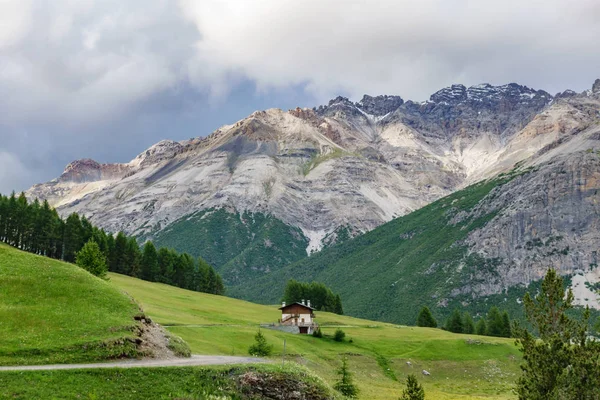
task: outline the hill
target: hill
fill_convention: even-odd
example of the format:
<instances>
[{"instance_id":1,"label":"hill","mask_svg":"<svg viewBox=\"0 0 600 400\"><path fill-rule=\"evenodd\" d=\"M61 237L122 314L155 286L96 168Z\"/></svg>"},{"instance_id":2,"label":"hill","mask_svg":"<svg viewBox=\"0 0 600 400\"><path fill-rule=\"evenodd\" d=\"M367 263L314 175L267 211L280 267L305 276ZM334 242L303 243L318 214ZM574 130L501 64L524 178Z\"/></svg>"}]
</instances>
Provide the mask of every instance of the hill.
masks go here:
<instances>
[{"instance_id":1,"label":"hill","mask_svg":"<svg viewBox=\"0 0 600 400\"><path fill-rule=\"evenodd\" d=\"M139 306L129 297L110 283L93 276L75 265L28 253L0 244L0 349L0 365L67 363L101 360L142 355L142 349L138 346L141 324L134 319L140 312Z\"/></svg>"},{"instance_id":2,"label":"hill","mask_svg":"<svg viewBox=\"0 0 600 400\"><path fill-rule=\"evenodd\" d=\"M273 361L282 362L284 339L285 343L285 360L294 361L309 368L330 383L336 380L335 370L339 365L341 356L346 355L361 391L361 399L387 399L399 397L406 375L411 372L419 374L429 397L437 399L513 399L511 389L518 370L519 355L511 339L505 339L452 334L438 329L409 327L371 321L317 311L317 319L326 336L331 336L338 327L346 332L347 340L341 344L327 337L320 339L309 336L288 334L263 328L262 332L274 346ZM224 297L192 292L156 283L151 283L112 273L110 281L136 298L151 317L188 342L194 353L233 355L244 355L252 343L259 324L276 322L281 315L276 306L266 306ZM432 373L426 378L420 374L423 369Z\"/></svg>"}]
</instances>

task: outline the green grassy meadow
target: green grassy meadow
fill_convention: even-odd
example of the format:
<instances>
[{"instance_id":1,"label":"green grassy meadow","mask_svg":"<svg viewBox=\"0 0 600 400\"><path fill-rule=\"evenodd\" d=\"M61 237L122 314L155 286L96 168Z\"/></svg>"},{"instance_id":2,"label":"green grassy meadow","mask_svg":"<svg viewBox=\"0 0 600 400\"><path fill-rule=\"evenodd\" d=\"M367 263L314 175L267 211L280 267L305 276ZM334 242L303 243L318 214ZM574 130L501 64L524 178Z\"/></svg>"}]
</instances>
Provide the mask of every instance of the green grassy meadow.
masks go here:
<instances>
[{"instance_id":1,"label":"green grassy meadow","mask_svg":"<svg viewBox=\"0 0 600 400\"><path fill-rule=\"evenodd\" d=\"M346 342L338 343L329 338L318 339L311 336L295 335L266 329L262 330L274 349L273 362L282 363L283 343L286 342L286 361L293 361L308 368L331 384L336 380L335 370L339 365L341 356L346 354L363 399L390 399L399 397L407 374L416 373L423 384L429 399L513 399L512 387L518 372L519 354L512 340L470 335L457 335L437 329L409 327L371 321L317 311L317 320L326 336L330 336L339 327L346 332ZM281 315L276 306L259 305L235 299L188 291L156 283L151 283L120 275L110 274L111 282L131 295L139 302L147 314L187 342L195 354L247 355L247 351L260 324L276 322ZM420 374L423 368L432 374L428 378Z\"/></svg>"},{"instance_id":2,"label":"green grassy meadow","mask_svg":"<svg viewBox=\"0 0 600 400\"><path fill-rule=\"evenodd\" d=\"M0 372L0 399L54 399L69 400L86 399L90 400L109 399L135 400L140 399L210 399L217 400L260 399L263 391L271 388L295 390L300 389L309 398L319 400L333 398L331 389L319 378L304 368L291 366L283 369L279 366L268 365L233 367L229 366L205 368L195 367L74 370L14 372ZM260 379L261 385L256 385L243 379L249 374Z\"/></svg>"},{"instance_id":3,"label":"green grassy meadow","mask_svg":"<svg viewBox=\"0 0 600 400\"><path fill-rule=\"evenodd\" d=\"M137 304L113 284L95 277L74 265L20 251L5 245L0 245L0 365L63 363L101 360L127 355L136 356L135 346L129 339L134 337L135 322L134 317L139 311Z\"/></svg>"}]
</instances>

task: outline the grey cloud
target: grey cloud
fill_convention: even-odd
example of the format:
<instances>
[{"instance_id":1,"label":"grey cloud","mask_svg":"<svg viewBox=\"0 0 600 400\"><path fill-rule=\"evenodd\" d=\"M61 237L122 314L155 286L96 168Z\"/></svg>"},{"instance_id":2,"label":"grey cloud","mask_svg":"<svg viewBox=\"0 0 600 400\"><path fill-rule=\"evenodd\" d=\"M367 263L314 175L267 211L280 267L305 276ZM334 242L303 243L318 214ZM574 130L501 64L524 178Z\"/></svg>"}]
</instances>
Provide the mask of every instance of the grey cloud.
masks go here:
<instances>
[{"instance_id":1,"label":"grey cloud","mask_svg":"<svg viewBox=\"0 0 600 400\"><path fill-rule=\"evenodd\" d=\"M584 90L600 75L600 53L596 51L600 28L600 7L597 0L525 0L483 1L453 0L303 0L201 0L51 0L0 0L0 131L1 168L14 163L15 174L0 174L0 191L53 177L72 158L95 157L103 161L126 161L158 139L205 135L216 126L234 121L244 112L267 105L292 106L288 101L298 98L323 102L339 93L358 99L363 94L399 94L406 99L423 100L440 87L459 82L464 84L517 82L553 92L566 89Z\"/></svg>"}]
</instances>

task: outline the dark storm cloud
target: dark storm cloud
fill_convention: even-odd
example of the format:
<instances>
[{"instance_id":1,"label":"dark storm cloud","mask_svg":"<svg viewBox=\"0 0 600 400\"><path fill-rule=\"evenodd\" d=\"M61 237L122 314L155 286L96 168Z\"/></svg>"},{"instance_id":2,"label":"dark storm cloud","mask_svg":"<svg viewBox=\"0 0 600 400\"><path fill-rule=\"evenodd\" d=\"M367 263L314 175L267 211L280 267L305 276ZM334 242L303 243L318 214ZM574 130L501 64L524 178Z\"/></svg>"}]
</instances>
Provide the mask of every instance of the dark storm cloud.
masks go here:
<instances>
[{"instance_id":1,"label":"dark storm cloud","mask_svg":"<svg viewBox=\"0 0 600 400\"><path fill-rule=\"evenodd\" d=\"M597 0L527 0L481 1L455 0L338 0L261 0L179 0L54 0L0 0L0 191L22 189L32 183L56 176L67 162L75 158L92 157L104 161L127 161L152 143L164 138L181 139L205 134L256 109L277 105L283 108L319 102L341 93L357 98L364 93L390 93L421 101L438 88L459 82L464 84L517 82L553 92L570 88L580 91L590 87L594 78L600 77L600 53L596 50L600 29L600 7Z\"/></svg>"}]
</instances>

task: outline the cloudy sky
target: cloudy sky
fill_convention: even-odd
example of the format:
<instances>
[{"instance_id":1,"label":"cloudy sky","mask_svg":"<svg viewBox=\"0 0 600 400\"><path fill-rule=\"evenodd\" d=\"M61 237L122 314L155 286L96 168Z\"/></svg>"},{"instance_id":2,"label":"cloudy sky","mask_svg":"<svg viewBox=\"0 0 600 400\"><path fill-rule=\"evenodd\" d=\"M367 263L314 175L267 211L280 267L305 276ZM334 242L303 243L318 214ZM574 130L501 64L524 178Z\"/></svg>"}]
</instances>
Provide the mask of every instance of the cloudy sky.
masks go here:
<instances>
[{"instance_id":1,"label":"cloudy sky","mask_svg":"<svg viewBox=\"0 0 600 400\"><path fill-rule=\"evenodd\" d=\"M181 139L207 135L219 126L236 121L257 109L318 105L339 94L358 100L364 94L400 94L404 99L425 100L437 89L455 83L470 85L485 82L496 84L515 82L554 93L569 88L582 92L600 75L600 1L596 0L293 0L0 0L0 192L17 191L58 176L69 161L88 157L103 162L126 162L160 139Z\"/></svg>"}]
</instances>

